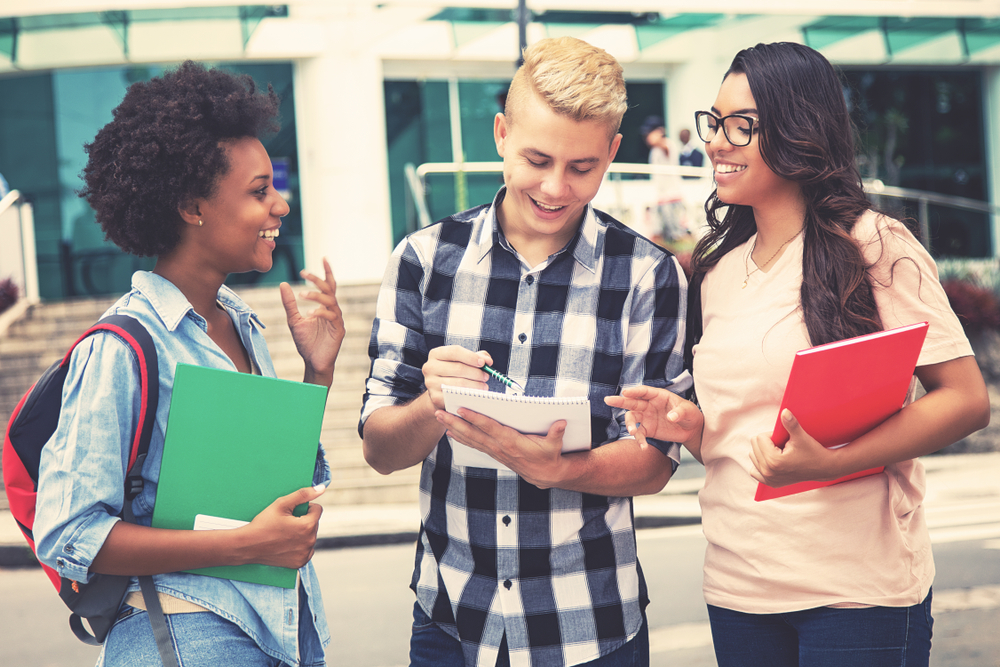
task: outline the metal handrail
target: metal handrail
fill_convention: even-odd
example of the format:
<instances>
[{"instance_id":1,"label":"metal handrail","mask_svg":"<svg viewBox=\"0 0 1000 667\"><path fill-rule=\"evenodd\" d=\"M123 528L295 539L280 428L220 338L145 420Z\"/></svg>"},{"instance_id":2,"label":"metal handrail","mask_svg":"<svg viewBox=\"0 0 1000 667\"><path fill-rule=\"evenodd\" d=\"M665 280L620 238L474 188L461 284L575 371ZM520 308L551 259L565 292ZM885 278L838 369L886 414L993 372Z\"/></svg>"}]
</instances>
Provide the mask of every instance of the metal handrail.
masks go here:
<instances>
[{"instance_id":1,"label":"metal handrail","mask_svg":"<svg viewBox=\"0 0 1000 667\"><path fill-rule=\"evenodd\" d=\"M430 216L425 197L425 182L418 170L412 163L407 163L404 167L404 175L411 197L407 199L407 217L408 221L414 213L418 220L418 228L426 227L433 222Z\"/></svg>"},{"instance_id":2,"label":"metal handrail","mask_svg":"<svg viewBox=\"0 0 1000 667\"><path fill-rule=\"evenodd\" d=\"M433 174L448 174L460 172L469 173L503 173L503 162L440 162L438 163L424 163L416 166L411 163L404 164L404 178L409 196L406 202L408 221L416 216L417 224L416 228L423 228L433 222L426 204L426 176ZM607 181L611 175L630 174L640 174L647 175L662 174L701 178L710 178L714 171L709 167L694 167L674 165L661 165L638 163L612 163L605 177Z\"/></svg>"},{"instance_id":3,"label":"metal handrail","mask_svg":"<svg viewBox=\"0 0 1000 667\"><path fill-rule=\"evenodd\" d=\"M994 205L984 201L957 196L947 195L927 191L884 185L880 180L865 180L863 184L867 193L875 195L926 200L929 203L989 213L995 213L1000 212L1000 206Z\"/></svg>"},{"instance_id":4,"label":"metal handrail","mask_svg":"<svg viewBox=\"0 0 1000 667\"><path fill-rule=\"evenodd\" d=\"M974 199L931 192L885 185L881 180L871 179L863 182L866 191L869 195L902 199L912 199L917 201L917 219L922 243L929 249L930 232L929 227L929 205L933 204L995 215L1000 213L1000 206Z\"/></svg>"},{"instance_id":5,"label":"metal handrail","mask_svg":"<svg viewBox=\"0 0 1000 667\"><path fill-rule=\"evenodd\" d=\"M709 167L696 167L673 165L663 165L639 163L612 163L608 169L607 174L671 174L675 175L707 178L712 176L713 170ZM503 171L503 162L442 162L440 163L424 163L416 167L414 171L421 183L425 184L425 178L428 174L441 173L451 173L462 171L469 173L498 173Z\"/></svg>"},{"instance_id":6,"label":"metal handrail","mask_svg":"<svg viewBox=\"0 0 1000 667\"><path fill-rule=\"evenodd\" d=\"M995 215L1000 214L1000 206L980 200L894 186L889 186L876 179L867 179L863 181L865 192L872 196L917 200L917 219L921 232L921 241L929 250L929 208L931 204ZM426 177L431 174L442 174L459 172L472 173L497 173L503 170L503 162L441 162L437 163L424 163L418 166L407 164L404 170L408 187L420 228L430 224L431 218L426 205ZM612 174L641 174L646 175L663 174L702 178L712 178L713 171L710 166L698 167L636 163L611 163L605 178Z\"/></svg>"},{"instance_id":7,"label":"metal handrail","mask_svg":"<svg viewBox=\"0 0 1000 667\"><path fill-rule=\"evenodd\" d=\"M0 200L0 238L4 238L4 243L0 245L0 278L11 277L23 290L22 298L33 304L39 302L39 292L36 249L34 231L33 208L30 202L26 200L18 190L12 190Z\"/></svg>"}]
</instances>

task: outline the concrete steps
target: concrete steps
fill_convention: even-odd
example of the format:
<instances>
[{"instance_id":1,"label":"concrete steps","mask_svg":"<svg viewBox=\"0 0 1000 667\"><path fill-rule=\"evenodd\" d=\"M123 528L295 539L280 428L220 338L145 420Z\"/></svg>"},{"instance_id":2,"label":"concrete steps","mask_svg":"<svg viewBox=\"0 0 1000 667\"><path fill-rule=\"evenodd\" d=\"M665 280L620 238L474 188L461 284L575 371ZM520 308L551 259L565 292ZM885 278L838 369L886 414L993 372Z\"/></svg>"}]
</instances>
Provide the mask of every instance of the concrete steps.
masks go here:
<instances>
[{"instance_id":1,"label":"concrete steps","mask_svg":"<svg viewBox=\"0 0 1000 667\"><path fill-rule=\"evenodd\" d=\"M322 500L324 505L399 503L415 502L417 495L419 466L384 477L365 464L357 428L365 382L369 368L367 349L378 289L378 284L338 286L338 299L344 313L347 335L339 357L334 383L329 393L322 431L322 440L330 462L333 480ZM0 425L5 425L18 400L44 369L63 354L84 329L96 320L114 301L112 297L41 304L31 308L0 337ZM285 379L302 380L303 365L288 331L277 287L240 287L237 292L257 313L266 326L264 333L278 376ZM312 304L302 301L299 308L307 312ZM6 496L1 496L0 508L6 507Z\"/></svg>"}]
</instances>

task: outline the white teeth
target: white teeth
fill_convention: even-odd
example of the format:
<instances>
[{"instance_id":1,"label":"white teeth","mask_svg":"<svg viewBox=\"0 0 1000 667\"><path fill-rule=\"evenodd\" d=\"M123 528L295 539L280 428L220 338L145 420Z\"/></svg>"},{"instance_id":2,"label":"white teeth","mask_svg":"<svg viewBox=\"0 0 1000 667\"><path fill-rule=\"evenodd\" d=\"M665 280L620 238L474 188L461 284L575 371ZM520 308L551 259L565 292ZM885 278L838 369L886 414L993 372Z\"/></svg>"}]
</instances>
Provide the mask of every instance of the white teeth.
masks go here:
<instances>
[{"instance_id":1,"label":"white teeth","mask_svg":"<svg viewBox=\"0 0 1000 667\"><path fill-rule=\"evenodd\" d=\"M274 229L272 230L263 230L259 233L259 237L267 239L273 239L279 236L279 229Z\"/></svg>"},{"instance_id":2,"label":"white teeth","mask_svg":"<svg viewBox=\"0 0 1000 667\"><path fill-rule=\"evenodd\" d=\"M564 207L560 206L548 206L540 203L540 202L533 200L536 205L541 209L548 212L553 212L559 210Z\"/></svg>"},{"instance_id":3,"label":"white teeth","mask_svg":"<svg viewBox=\"0 0 1000 667\"><path fill-rule=\"evenodd\" d=\"M715 172L725 174L739 172L745 170L747 167L744 165L717 164L715 168Z\"/></svg>"}]
</instances>

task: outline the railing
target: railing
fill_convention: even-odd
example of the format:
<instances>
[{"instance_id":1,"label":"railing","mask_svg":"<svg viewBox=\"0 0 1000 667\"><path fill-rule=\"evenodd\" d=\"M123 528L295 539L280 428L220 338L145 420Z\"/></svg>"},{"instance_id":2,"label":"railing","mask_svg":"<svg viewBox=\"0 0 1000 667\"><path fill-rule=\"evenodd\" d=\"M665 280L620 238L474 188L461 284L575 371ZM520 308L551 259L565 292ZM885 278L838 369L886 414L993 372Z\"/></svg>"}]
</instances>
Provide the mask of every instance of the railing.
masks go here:
<instances>
[{"instance_id":1,"label":"railing","mask_svg":"<svg viewBox=\"0 0 1000 667\"><path fill-rule=\"evenodd\" d=\"M978 200L886 185L878 180L865 180L863 184L866 191L872 199L888 198L916 202L916 219L919 226L921 242L929 249L930 239L930 206L934 205L987 214L990 218L990 238L994 238L992 218L1000 214L1000 206ZM425 163L418 166L407 164L405 169L408 197L407 201L408 227L410 231L431 224L433 220L426 203L426 183L428 175L455 173L461 171L467 173L502 173L503 162L472 162L452 163ZM608 170L603 187L620 180L622 174L644 175L665 174L685 177L687 182L700 183L709 187L713 170L709 167L690 167L633 163L612 163ZM617 200L619 210L628 210L627 196L620 187L613 199ZM992 246L989 255L997 254Z\"/></svg>"},{"instance_id":2,"label":"railing","mask_svg":"<svg viewBox=\"0 0 1000 667\"><path fill-rule=\"evenodd\" d=\"M467 174L478 173L501 173L503 169L503 162L450 162L446 163L425 163L418 166L407 164L404 168L408 196L407 201L408 231L427 226L433 222L426 204L426 180L429 175L463 172ZM639 163L611 163L605 178L605 184L624 174L647 175L660 174L682 176L690 179L709 180L712 176L712 168L668 165L655 165ZM627 202L621 201L621 208L627 207ZM620 191L618 197L622 198Z\"/></svg>"},{"instance_id":3,"label":"railing","mask_svg":"<svg viewBox=\"0 0 1000 667\"><path fill-rule=\"evenodd\" d=\"M17 190L13 190L0 200L0 242L0 280L11 279L19 290L19 301L0 316L0 330L4 329L8 320L20 313L28 306L39 302L39 292L32 206Z\"/></svg>"},{"instance_id":4,"label":"railing","mask_svg":"<svg viewBox=\"0 0 1000 667\"><path fill-rule=\"evenodd\" d=\"M929 248L930 233L930 221L929 208L931 204L962 210L984 213L991 217L1000 213L1000 207L983 201L973 199L893 186L886 186L879 180L864 180L865 190L872 199L885 198L916 201L917 209L916 216L920 231L920 238L924 245ZM991 255L996 254L994 247L990 247Z\"/></svg>"}]
</instances>

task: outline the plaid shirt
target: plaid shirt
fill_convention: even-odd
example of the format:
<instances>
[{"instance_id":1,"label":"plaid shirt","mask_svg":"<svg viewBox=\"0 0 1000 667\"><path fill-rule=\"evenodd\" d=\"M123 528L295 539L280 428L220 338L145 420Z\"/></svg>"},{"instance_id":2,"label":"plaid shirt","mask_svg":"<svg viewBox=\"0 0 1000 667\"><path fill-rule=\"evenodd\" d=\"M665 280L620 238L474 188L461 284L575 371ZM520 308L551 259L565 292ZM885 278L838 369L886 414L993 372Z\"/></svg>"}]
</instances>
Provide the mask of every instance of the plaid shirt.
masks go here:
<instances>
[{"instance_id":1,"label":"plaid shirt","mask_svg":"<svg viewBox=\"0 0 1000 667\"><path fill-rule=\"evenodd\" d=\"M622 411L613 411L602 400L628 386L643 384L687 391L690 382L673 382L681 375L687 283L673 256L589 205L579 232L565 248L530 270L500 232L495 211L506 191L502 188L493 203L459 213L407 237L393 252L380 292L370 345L371 366L360 425L378 408L407 403L425 391L421 368L433 347L455 344L489 352L495 368L521 384L531 396L589 396L593 446L628 437ZM640 630L646 587L637 560L631 500L556 489L540 490L510 471L452 465L452 448L445 436L423 463L420 486L421 527L412 584L420 604L437 625L462 643L466 665L494 665L505 633L512 665L569 666L591 661L624 645ZM677 465L679 445L651 441ZM490 389L505 389L491 378Z\"/></svg>"}]
</instances>

